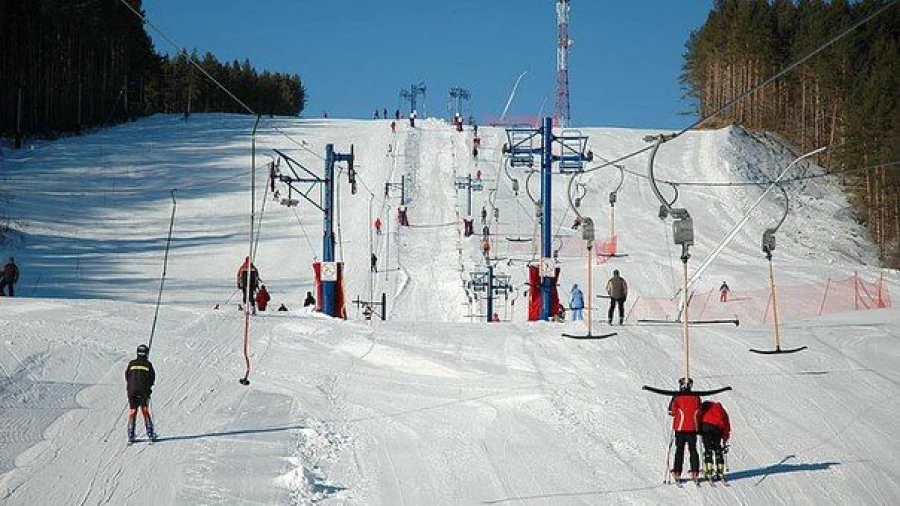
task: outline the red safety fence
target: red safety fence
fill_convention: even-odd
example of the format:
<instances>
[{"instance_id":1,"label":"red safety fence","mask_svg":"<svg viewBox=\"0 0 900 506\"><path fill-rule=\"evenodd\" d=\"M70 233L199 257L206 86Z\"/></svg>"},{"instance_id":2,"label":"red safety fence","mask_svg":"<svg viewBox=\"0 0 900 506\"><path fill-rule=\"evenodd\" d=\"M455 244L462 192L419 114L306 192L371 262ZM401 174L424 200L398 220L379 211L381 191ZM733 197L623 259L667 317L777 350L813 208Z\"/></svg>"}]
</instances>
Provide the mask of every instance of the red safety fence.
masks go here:
<instances>
[{"instance_id":1,"label":"red safety fence","mask_svg":"<svg viewBox=\"0 0 900 506\"><path fill-rule=\"evenodd\" d=\"M891 297L882 277L870 282L859 277L858 272L849 277L839 280L830 279L820 282L797 286L776 286L775 291L779 321L795 319L812 316L891 307ZM743 290L733 289L728 293L726 301L722 301L718 290L692 292L689 303L689 320L739 319L741 323L750 325L772 323L774 318L771 293L768 288L759 290ZM638 294L630 304L627 316L628 321L646 320L679 320L680 299L642 297Z\"/></svg>"}]
</instances>

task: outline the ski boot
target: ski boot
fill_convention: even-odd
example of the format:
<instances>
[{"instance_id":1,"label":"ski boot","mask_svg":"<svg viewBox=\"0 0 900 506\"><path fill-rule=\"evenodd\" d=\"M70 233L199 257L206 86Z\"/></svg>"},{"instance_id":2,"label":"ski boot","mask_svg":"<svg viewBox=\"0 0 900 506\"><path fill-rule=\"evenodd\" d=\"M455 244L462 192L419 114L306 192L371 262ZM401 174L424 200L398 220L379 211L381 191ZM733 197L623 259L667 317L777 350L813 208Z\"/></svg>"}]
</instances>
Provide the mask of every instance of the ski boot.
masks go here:
<instances>
[{"instance_id":1,"label":"ski boot","mask_svg":"<svg viewBox=\"0 0 900 506\"><path fill-rule=\"evenodd\" d=\"M621 326L624 325L624 319L620 317L619 321L619 325Z\"/></svg>"},{"instance_id":2,"label":"ski boot","mask_svg":"<svg viewBox=\"0 0 900 506\"><path fill-rule=\"evenodd\" d=\"M704 479L708 481L712 481L715 477L713 465L711 462L704 462L703 475Z\"/></svg>"},{"instance_id":3,"label":"ski boot","mask_svg":"<svg viewBox=\"0 0 900 506\"><path fill-rule=\"evenodd\" d=\"M127 430L127 435L128 443L129 445L134 443L136 439L134 426L130 426Z\"/></svg>"},{"instance_id":4,"label":"ski boot","mask_svg":"<svg viewBox=\"0 0 900 506\"><path fill-rule=\"evenodd\" d=\"M151 442L155 442L157 439L157 435L155 432L152 421L148 420L147 420L145 425L146 429L146 433L148 438Z\"/></svg>"},{"instance_id":5,"label":"ski boot","mask_svg":"<svg viewBox=\"0 0 900 506\"><path fill-rule=\"evenodd\" d=\"M716 472L716 478L721 481L725 481L725 469L724 464L721 463L717 465Z\"/></svg>"}]
</instances>

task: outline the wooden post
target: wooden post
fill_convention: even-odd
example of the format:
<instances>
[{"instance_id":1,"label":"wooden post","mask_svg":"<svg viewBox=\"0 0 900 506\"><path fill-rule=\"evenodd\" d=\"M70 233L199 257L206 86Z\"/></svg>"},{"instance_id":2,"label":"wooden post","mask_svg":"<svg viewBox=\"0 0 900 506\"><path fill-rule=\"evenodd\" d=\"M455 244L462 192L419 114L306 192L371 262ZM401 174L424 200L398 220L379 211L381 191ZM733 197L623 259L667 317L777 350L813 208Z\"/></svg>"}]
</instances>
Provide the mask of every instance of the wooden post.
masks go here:
<instances>
[{"instance_id":1,"label":"wooden post","mask_svg":"<svg viewBox=\"0 0 900 506\"><path fill-rule=\"evenodd\" d=\"M769 274L770 282L771 300L775 332L776 346L776 351L780 351L780 333L777 306L776 288L774 280L773 267L772 262L770 257L769 262Z\"/></svg>"},{"instance_id":2,"label":"wooden post","mask_svg":"<svg viewBox=\"0 0 900 506\"><path fill-rule=\"evenodd\" d=\"M684 368L686 380L690 378L690 354L689 356L690 350L688 305L689 300L687 295L688 285L688 268L686 258L683 264L683 295L682 320L682 327L684 346Z\"/></svg>"},{"instance_id":3,"label":"wooden post","mask_svg":"<svg viewBox=\"0 0 900 506\"><path fill-rule=\"evenodd\" d=\"M587 287L588 291L587 304L587 315L588 335L591 335L592 325L592 307L593 303L592 284L592 243L590 240L587 245L587 270L588 274L587 279Z\"/></svg>"}]
</instances>

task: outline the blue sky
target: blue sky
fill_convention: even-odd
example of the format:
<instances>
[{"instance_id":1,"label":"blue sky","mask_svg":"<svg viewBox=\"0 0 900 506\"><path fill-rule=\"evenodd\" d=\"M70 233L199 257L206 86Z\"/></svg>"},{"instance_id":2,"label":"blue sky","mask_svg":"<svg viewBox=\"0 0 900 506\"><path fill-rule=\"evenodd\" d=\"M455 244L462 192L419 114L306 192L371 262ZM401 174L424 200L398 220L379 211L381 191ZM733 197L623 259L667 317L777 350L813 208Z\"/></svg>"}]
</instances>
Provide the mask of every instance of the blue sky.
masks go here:
<instances>
[{"instance_id":1,"label":"blue sky","mask_svg":"<svg viewBox=\"0 0 900 506\"><path fill-rule=\"evenodd\" d=\"M397 109L399 89L424 81L427 87L426 104L428 115L447 115L448 90L458 85L471 91L473 111L477 119L500 115L517 76L527 70L509 114L537 115L546 96L545 115L552 112L555 102L556 56L555 2L551 0L319 0L256 0L252 2L233 0L144 0L146 16L180 46L216 55L220 60L249 59L257 69L300 74L309 96L303 116L316 117L327 111L330 117L369 118L375 108ZM647 128L680 128L693 122L678 81L686 39L691 31L703 25L713 0L638 0L632 1L572 0L570 15L570 96L573 126L609 126ZM149 27L158 52L173 53L173 47Z\"/></svg>"}]
</instances>

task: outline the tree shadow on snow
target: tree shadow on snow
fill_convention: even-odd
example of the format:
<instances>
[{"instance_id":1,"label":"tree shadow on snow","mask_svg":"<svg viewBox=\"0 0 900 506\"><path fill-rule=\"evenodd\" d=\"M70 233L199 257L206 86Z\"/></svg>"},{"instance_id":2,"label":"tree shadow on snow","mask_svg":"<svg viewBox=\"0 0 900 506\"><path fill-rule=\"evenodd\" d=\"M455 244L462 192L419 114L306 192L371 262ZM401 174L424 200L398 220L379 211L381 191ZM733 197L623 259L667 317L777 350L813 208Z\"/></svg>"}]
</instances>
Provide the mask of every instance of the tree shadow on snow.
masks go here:
<instances>
[{"instance_id":1,"label":"tree shadow on snow","mask_svg":"<svg viewBox=\"0 0 900 506\"><path fill-rule=\"evenodd\" d=\"M290 426L285 426L255 429L247 429L227 431L213 432L200 434L182 435L167 436L158 438L157 442L191 440L208 438L234 436L245 435L262 434L303 429L307 427L300 425L292 425Z\"/></svg>"}]
</instances>

